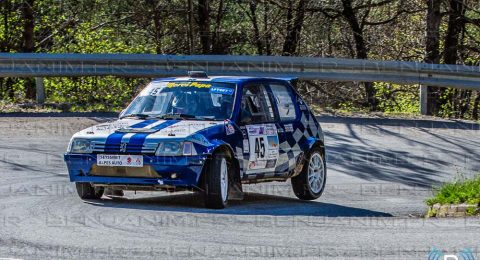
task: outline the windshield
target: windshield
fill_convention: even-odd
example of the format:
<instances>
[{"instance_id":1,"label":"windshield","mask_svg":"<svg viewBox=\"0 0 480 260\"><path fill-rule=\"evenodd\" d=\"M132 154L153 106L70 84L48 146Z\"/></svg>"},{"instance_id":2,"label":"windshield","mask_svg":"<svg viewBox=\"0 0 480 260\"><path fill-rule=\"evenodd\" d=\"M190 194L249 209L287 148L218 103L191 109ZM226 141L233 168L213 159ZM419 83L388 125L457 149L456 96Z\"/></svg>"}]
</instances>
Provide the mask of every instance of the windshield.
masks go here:
<instances>
[{"instance_id":1,"label":"windshield","mask_svg":"<svg viewBox=\"0 0 480 260\"><path fill-rule=\"evenodd\" d=\"M139 117L178 118L214 120L224 120L230 118L232 113L235 89L235 84L223 83L195 81L173 81L171 82L152 82L141 92L122 114L121 117Z\"/></svg>"}]
</instances>

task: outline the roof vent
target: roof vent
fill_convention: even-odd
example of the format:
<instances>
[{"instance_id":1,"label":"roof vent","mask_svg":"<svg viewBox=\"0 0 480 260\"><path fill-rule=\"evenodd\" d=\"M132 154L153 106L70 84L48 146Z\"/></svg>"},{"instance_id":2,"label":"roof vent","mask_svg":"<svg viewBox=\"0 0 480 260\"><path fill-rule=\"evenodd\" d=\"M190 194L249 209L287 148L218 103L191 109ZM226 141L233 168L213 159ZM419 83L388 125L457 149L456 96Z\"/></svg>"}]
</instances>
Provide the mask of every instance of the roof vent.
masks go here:
<instances>
[{"instance_id":1,"label":"roof vent","mask_svg":"<svg viewBox=\"0 0 480 260\"><path fill-rule=\"evenodd\" d=\"M208 78L208 76L206 72L204 71L188 71L188 76L191 78Z\"/></svg>"}]
</instances>

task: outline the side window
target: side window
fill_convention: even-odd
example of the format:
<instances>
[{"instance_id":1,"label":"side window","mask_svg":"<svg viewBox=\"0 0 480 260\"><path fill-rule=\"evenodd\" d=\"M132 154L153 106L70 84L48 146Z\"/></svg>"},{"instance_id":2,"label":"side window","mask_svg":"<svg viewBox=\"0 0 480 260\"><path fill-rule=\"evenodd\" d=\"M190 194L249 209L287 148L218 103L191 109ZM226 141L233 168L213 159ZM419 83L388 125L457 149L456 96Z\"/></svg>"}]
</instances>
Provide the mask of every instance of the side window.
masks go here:
<instances>
[{"instance_id":1,"label":"side window","mask_svg":"<svg viewBox=\"0 0 480 260\"><path fill-rule=\"evenodd\" d=\"M272 103L266 91L264 86L259 84L252 85L248 85L243 88L241 110L241 117L240 122L244 124L250 124L272 122L275 120L274 112L273 108Z\"/></svg>"},{"instance_id":2,"label":"side window","mask_svg":"<svg viewBox=\"0 0 480 260\"><path fill-rule=\"evenodd\" d=\"M290 121L296 119L296 111L294 102L293 97L294 96L291 90L286 86L282 84L274 83L269 85L272 92L276 103L281 121Z\"/></svg>"}]
</instances>

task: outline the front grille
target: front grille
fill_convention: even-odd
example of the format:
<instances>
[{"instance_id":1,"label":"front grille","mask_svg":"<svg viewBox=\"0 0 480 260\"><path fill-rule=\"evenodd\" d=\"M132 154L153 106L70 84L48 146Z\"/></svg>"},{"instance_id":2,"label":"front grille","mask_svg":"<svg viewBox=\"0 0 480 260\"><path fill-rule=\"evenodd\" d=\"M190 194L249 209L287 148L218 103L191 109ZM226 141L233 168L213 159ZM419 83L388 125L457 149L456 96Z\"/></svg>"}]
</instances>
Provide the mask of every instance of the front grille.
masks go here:
<instances>
[{"instance_id":1,"label":"front grille","mask_svg":"<svg viewBox=\"0 0 480 260\"><path fill-rule=\"evenodd\" d=\"M127 144L126 151L121 153L120 149L121 145L119 144L105 144L104 142L100 142L96 141L97 142L92 142L92 149L93 153L120 153L129 154L154 154L158 145L159 144L151 143L144 143L143 145L133 144Z\"/></svg>"},{"instance_id":2,"label":"front grille","mask_svg":"<svg viewBox=\"0 0 480 260\"><path fill-rule=\"evenodd\" d=\"M89 175L97 176L112 177L132 177L155 178L162 178L152 167L148 165L144 165L143 167L125 167L121 166L119 167L101 166L97 166L95 163L90 170Z\"/></svg>"}]
</instances>

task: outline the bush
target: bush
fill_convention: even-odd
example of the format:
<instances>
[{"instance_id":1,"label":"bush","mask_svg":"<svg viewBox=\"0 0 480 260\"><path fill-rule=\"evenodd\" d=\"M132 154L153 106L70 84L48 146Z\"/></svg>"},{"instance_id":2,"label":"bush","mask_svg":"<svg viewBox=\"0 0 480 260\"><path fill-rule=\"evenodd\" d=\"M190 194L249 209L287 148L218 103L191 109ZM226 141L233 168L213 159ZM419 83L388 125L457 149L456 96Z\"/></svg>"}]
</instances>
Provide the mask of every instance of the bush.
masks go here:
<instances>
[{"instance_id":1,"label":"bush","mask_svg":"<svg viewBox=\"0 0 480 260\"><path fill-rule=\"evenodd\" d=\"M463 203L480 205L480 174L474 178L469 180L458 180L452 183L446 183L437 189L436 188L434 197L426 200L426 203L431 206L437 203L442 204L458 204Z\"/></svg>"}]
</instances>

